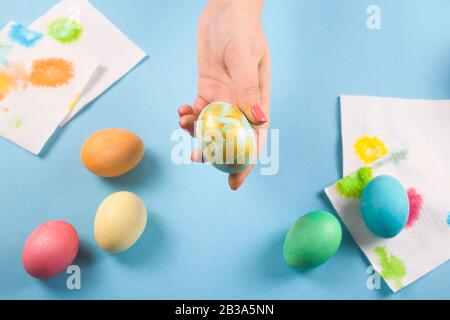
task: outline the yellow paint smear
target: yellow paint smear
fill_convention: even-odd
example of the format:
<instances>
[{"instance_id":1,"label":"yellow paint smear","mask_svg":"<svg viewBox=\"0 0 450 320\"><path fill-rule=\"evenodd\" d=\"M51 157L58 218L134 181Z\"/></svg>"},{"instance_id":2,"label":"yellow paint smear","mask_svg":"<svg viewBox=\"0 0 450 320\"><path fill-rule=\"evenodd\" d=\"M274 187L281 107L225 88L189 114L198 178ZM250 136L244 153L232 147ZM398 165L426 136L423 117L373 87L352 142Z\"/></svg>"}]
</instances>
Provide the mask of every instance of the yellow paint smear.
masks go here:
<instances>
[{"instance_id":1,"label":"yellow paint smear","mask_svg":"<svg viewBox=\"0 0 450 320\"><path fill-rule=\"evenodd\" d=\"M389 150L381 140L377 137L363 136L356 141L354 145L355 150L356 154L365 164L369 164L379 159L388 154Z\"/></svg>"},{"instance_id":2,"label":"yellow paint smear","mask_svg":"<svg viewBox=\"0 0 450 320\"><path fill-rule=\"evenodd\" d=\"M81 95L82 94L78 93L75 96L75 97L69 105L69 110L72 111L79 100Z\"/></svg>"},{"instance_id":3,"label":"yellow paint smear","mask_svg":"<svg viewBox=\"0 0 450 320\"><path fill-rule=\"evenodd\" d=\"M9 75L2 73L0 73L0 100L2 100L4 98L5 94L9 92L10 85L12 84L12 80Z\"/></svg>"}]
</instances>

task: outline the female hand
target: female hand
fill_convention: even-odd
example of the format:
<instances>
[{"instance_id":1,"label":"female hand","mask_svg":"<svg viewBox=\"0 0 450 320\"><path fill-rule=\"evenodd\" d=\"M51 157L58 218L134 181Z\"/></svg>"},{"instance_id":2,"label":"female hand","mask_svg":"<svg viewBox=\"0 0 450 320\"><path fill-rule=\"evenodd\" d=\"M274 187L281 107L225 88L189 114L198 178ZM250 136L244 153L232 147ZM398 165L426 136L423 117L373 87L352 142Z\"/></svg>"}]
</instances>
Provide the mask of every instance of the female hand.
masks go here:
<instances>
[{"instance_id":1,"label":"female hand","mask_svg":"<svg viewBox=\"0 0 450 320\"><path fill-rule=\"evenodd\" d=\"M180 126L194 135L195 122L202 110L210 103L217 101L224 101L232 103L238 106L252 124L256 133L258 144L258 155L266 142L267 130L258 130L269 128L271 74L271 62L269 49L260 20L263 0L210 0L201 17L197 40L197 53L199 72L198 95L193 105L185 105L179 108ZM239 189L254 167L252 165L243 172L230 175L229 180L230 187L234 190ZM201 161L202 155L200 150L194 150L192 157L193 161Z\"/></svg>"}]
</instances>

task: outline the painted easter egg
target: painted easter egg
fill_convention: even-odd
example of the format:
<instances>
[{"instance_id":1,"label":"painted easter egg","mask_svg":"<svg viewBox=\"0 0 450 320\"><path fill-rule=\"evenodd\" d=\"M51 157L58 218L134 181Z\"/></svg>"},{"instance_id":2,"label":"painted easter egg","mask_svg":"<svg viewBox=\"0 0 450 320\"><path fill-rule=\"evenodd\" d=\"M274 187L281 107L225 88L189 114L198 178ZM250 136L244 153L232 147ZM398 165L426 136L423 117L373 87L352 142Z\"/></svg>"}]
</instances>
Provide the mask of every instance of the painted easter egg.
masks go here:
<instances>
[{"instance_id":1,"label":"painted easter egg","mask_svg":"<svg viewBox=\"0 0 450 320\"><path fill-rule=\"evenodd\" d=\"M231 104L223 102L216 102L208 105L201 113L197 122L196 133L202 147L203 153L205 160L221 171L231 174L244 171L250 164L253 158L256 147L256 139L254 131L244 114L235 106Z\"/></svg>"},{"instance_id":2,"label":"painted easter egg","mask_svg":"<svg viewBox=\"0 0 450 320\"><path fill-rule=\"evenodd\" d=\"M93 173L101 177L110 178L120 176L127 173L136 167L140 162L144 155L144 143L138 136L126 130L120 129L105 129L95 133L85 141L82 147L81 156L82 161L86 168Z\"/></svg>"},{"instance_id":3,"label":"painted easter egg","mask_svg":"<svg viewBox=\"0 0 450 320\"><path fill-rule=\"evenodd\" d=\"M23 267L30 275L38 279L48 279L66 270L70 266L77 256L79 248L79 237L74 227L69 223L62 221L51 221L41 225L33 231L26 241L23 249L22 258Z\"/></svg>"},{"instance_id":4,"label":"painted easter egg","mask_svg":"<svg viewBox=\"0 0 450 320\"><path fill-rule=\"evenodd\" d=\"M144 204L140 198L131 192L119 192L111 195L103 201L97 211L94 224L94 232L96 241L102 250L112 253L119 253L125 251L134 245L142 235L145 229L147 222L147 210Z\"/></svg>"},{"instance_id":5,"label":"painted easter egg","mask_svg":"<svg viewBox=\"0 0 450 320\"><path fill-rule=\"evenodd\" d=\"M336 217L330 213L323 211L316 211L307 214L297 220L288 232L284 242L284 247L283 252L285 262L292 268L300 270L308 270L320 266L332 257L337 251L340 246L342 237L342 229L340 224Z\"/></svg>"},{"instance_id":6,"label":"painted easter egg","mask_svg":"<svg viewBox=\"0 0 450 320\"><path fill-rule=\"evenodd\" d=\"M409 202L407 192L401 183L393 177L389 176L378 176L369 182L363 191L361 198L361 211L363 219L368 228L376 235L383 238L391 238L397 235L405 226L408 219L409 211Z\"/></svg>"}]
</instances>

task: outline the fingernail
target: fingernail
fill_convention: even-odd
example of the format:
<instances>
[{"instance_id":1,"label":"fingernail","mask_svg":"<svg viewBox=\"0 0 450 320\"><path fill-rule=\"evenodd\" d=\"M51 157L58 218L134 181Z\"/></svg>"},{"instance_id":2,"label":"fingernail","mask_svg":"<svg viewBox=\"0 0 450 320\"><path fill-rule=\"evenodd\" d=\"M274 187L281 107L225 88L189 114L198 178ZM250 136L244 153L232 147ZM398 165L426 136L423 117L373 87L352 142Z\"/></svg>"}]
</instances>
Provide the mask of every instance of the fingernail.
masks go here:
<instances>
[{"instance_id":1,"label":"fingernail","mask_svg":"<svg viewBox=\"0 0 450 320\"><path fill-rule=\"evenodd\" d=\"M241 183L235 184L230 186L233 192L234 191L238 191L241 187L243 184L243 182L239 182Z\"/></svg>"},{"instance_id":2,"label":"fingernail","mask_svg":"<svg viewBox=\"0 0 450 320\"><path fill-rule=\"evenodd\" d=\"M229 180L229 184L230 188L234 191L236 191L240 189L244 182L244 180L237 181L233 176L230 176Z\"/></svg>"},{"instance_id":3,"label":"fingernail","mask_svg":"<svg viewBox=\"0 0 450 320\"><path fill-rule=\"evenodd\" d=\"M255 118L257 122L263 123L267 122L267 118L263 111L262 111L260 107L255 105L255 106L252 107L252 113Z\"/></svg>"}]
</instances>

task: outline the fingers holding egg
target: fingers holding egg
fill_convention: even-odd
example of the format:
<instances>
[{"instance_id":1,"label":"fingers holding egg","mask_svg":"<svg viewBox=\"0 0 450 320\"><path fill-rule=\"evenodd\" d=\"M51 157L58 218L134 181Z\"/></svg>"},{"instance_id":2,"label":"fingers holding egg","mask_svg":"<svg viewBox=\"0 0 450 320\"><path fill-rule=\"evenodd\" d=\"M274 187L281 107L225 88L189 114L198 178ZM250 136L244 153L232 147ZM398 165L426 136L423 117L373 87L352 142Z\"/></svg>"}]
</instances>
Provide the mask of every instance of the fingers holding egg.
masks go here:
<instances>
[{"instance_id":1,"label":"fingers holding egg","mask_svg":"<svg viewBox=\"0 0 450 320\"><path fill-rule=\"evenodd\" d=\"M192 136L196 135L195 134L195 123L197 119L194 115L186 115L182 117L181 116L179 123L180 127L188 132Z\"/></svg>"},{"instance_id":2,"label":"fingers holding egg","mask_svg":"<svg viewBox=\"0 0 450 320\"><path fill-rule=\"evenodd\" d=\"M191 161L197 163L204 163L205 159L204 161L203 154L201 149L202 148L196 147L192 153L191 156Z\"/></svg>"},{"instance_id":3,"label":"fingers holding egg","mask_svg":"<svg viewBox=\"0 0 450 320\"><path fill-rule=\"evenodd\" d=\"M190 105L183 105L178 109L178 113L180 117L182 117L188 115L192 115L195 113Z\"/></svg>"}]
</instances>

